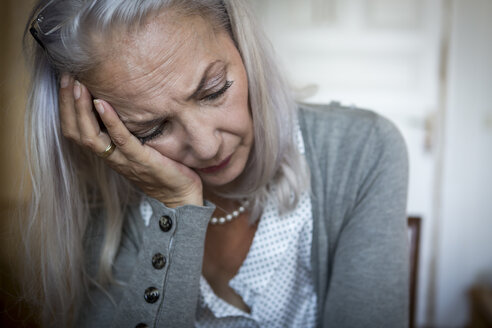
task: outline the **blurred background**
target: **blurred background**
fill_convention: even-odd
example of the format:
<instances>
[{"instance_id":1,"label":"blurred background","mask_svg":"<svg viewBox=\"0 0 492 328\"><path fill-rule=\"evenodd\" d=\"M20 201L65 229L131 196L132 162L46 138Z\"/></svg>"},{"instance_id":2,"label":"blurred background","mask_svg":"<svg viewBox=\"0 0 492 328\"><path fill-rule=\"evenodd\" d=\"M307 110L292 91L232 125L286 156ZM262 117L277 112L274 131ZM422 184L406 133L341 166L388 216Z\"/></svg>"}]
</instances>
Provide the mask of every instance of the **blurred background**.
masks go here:
<instances>
[{"instance_id":1,"label":"blurred background","mask_svg":"<svg viewBox=\"0 0 492 328\"><path fill-rule=\"evenodd\" d=\"M389 118L398 126L406 140L410 157L410 186L408 202L408 215L422 218L418 272L416 322L418 327L462 327L468 325L492 328L492 0L251 0L292 85L304 102L327 103L332 101L374 110ZM19 255L15 235L9 232L9 226L16 222L10 209L25 203L26 195L17 191L23 172L23 115L28 79L21 51L21 36L32 0L2 0L0 7L0 134L0 144L2 157L0 175L0 258L1 326L20 325L17 319L26 317L15 298L16 286L10 269Z\"/></svg>"}]
</instances>

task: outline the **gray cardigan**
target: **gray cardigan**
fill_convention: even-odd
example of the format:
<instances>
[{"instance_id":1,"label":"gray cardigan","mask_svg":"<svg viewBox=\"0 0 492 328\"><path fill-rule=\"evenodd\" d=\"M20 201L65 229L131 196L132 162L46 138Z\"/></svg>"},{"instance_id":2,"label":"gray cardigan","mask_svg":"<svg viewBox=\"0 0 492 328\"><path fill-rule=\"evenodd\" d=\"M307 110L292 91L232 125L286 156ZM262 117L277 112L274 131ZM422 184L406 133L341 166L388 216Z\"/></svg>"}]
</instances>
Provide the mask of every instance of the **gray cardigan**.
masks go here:
<instances>
[{"instance_id":1,"label":"gray cardigan","mask_svg":"<svg viewBox=\"0 0 492 328\"><path fill-rule=\"evenodd\" d=\"M398 130L386 119L370 111L342 107L335 102L327 106L300 106L299 121L304 140L306 157L311 171L311 195L314 224L313 228L312 261L315 286L318 297L318 327L408 327L408 259L406 217L408 162L405 144ZM188 205L174 209L168 208L158 201L150 199L153 212L149 226L145 227L137 206L130 209L125 222L121 244L114 265L114 275L120 283L107 287L106 291L93 287L83 305L77 323L78 327L138 327L193 327L198 297L204 242L208 221L214 210L214 205L208 202L202 207ZM103 235L103 220L97 220L91 226L87 240L87 265L89 274L95 274ZM166 261L164 267L156 270L164 263L156 261L155 253L163 255Z\"/></svg>"}]
</instances>

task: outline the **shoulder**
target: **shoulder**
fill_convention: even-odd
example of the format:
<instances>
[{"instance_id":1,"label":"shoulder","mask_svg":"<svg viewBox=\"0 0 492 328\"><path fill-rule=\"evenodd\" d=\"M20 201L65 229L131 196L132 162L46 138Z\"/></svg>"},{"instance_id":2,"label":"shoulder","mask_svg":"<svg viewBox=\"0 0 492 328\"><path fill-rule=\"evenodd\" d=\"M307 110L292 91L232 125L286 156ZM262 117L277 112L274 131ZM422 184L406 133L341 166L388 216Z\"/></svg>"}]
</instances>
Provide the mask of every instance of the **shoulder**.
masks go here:
<instances>
[{"instance_id":1,"label":"shoulder","mask_svg":"<svg viewBox=\"0 0 492 328\"><path fill-rule=\"evenodd\" d=\"M313 153L317 154L318 159L328 158L332 160L344 158L359 158L365 154L369 157L376 157L386 152L394 153L396 157L406 158L406 146L403 138L396 125L386 118L370 110L344 106L334 102L327 105L317 105L299 104L299 122L307 148Z\"/></svg>"},{"instance_id":2,"label":"shoulder","mask_svg":"<svg viewBox=\"0 0 492 328\"><path fill-rule=\"evenodd\" d=\"M408 177L408 157L406 145L400 132L392 122L377 113L367 110L342 106L334 103L325 106L301 105L299 115L299 124L301 128L305 149L305 155L311 174L311 189L318 203L320 213L329 207L332 214L332 221L338 221L353 209L360 200L356 197L367 194L368 188L372 188L371 193L376 194L381 191L405 190ZM322 213L321 217L326 217L326 213Z\"/></svg>"},{"instance_id":3,"label":"shoulder","mask_svg":"<svg viewBox=\"0 0 492 328\"><path fill-rule=\"evenodd\" d=\"M370 110L353 107L343 106L336 102L325 105L299 104L299 112L300 124L306 135L318 140L324 140L328 137L337 139L342 138L346 141L353 141L366 138L370 134L376 134L377 137L388 139L401 139L401 134L395 125L386 118Z\"/></svg>"}]
</instances>

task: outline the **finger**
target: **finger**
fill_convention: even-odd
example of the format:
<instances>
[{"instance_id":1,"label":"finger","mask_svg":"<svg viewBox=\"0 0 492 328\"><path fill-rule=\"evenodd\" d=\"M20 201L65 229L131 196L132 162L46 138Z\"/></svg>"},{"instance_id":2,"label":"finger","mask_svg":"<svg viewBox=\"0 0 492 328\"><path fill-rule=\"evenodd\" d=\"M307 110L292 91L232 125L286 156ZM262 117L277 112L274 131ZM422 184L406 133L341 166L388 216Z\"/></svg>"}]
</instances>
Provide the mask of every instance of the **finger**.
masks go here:
<instances>
[{"instance_id":1,"label":"finger","mask_svg":"<svg viewBox=\"0 0 492 328\"><path fill-rule=\"evenodd\" d=\"M93 109L93 105L90 93L86 87L78 81L74 81L74 104L78 128L80 135L80 143L97 153L104 151L104 150L110 141L109 135L101 132L101 130Z\"/></svg>"},{"instance_id":2,"label":"finger","mask_svg":"<svg viewBox=\"0 0 492 328\"><path fill-rule=\"evenodd\" d=\"M103 100L98 99L94 100L94 104L107 130L109 135L119 151L120 151L130 160L140 162L147 156L148 158L148 149L141 144L136 137L133 136L122 122L110 104Z\"/></svg>"},{"instance_id":3,"label":"finger","mask_svg":"<svg viewBox=\"0 0 492 328\"><path fill-rule=\"evenodd\" d=\"M95 154L103 159L112 167L116 167L128 165L128 160L125 155L122 154L118 149L109 136L109 135L104 132L101 132L96 146L91 149Z\"/></svg>"},{"instance_id":4,"label":"finger","mask_svg":"<svg viewBox=\"0 0 492 328\"><path fill-rule=\"evenodd\" d=\"M64 136L77 142L79 142L80 136L78 129L74 108L73 85L74 79L67 73L63 73L60 80L59 97L59 104L60 124L62 132Z\"/></svg>"}]
</instances>

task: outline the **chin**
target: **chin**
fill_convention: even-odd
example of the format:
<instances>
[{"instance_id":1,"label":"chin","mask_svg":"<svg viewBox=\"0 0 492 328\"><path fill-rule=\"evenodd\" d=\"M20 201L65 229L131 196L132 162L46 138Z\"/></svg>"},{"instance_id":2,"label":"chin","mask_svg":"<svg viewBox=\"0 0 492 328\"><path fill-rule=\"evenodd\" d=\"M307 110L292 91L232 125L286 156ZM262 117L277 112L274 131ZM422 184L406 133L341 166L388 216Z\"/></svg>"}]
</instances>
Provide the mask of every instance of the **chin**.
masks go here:
<instances>
[{"instance_id":1,"label":"chin","mask_svg":"<svg viewBox=\"0 0 492 328\"><path fill-rule=\"evenodd\" d=\"M214 175L205 175L199 174L205 187L209 189L219 189L233 185L234 183L244 170L244 165L241 165L241 167L233 167L227 168L222 172L220 172Z\"/></svg>"},{"instance_id":2,"label":"chin","mask_svg":"<svg viewBox=\"0 0 492 328\"><path fill-rule=\"evenodd\" d=\"M221 177L217 176L213 177L202 177L202 181L204 185L205 186L211 188L217 188L224 187L233 183L236 179L239 174L231 177Z\"/></svg>"}]
</instances>

